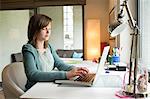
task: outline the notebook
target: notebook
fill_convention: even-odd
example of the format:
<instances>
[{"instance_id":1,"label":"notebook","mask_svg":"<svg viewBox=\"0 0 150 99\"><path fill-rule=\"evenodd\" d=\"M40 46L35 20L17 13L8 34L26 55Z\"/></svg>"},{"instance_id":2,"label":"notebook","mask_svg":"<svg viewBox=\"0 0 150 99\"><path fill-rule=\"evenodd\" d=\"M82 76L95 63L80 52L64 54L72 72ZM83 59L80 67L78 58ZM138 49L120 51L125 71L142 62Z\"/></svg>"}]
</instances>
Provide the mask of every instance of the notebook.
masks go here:
<instances>
[{"instance_id":1,"label":"notebook","mask_svg":"<svg viewBox=\"0 0 150 99\"><path fill-rule=\"evenodd\" d=\"M72 80L55 80L56 85L57 84L72 85L77 86L75 85L80 86L92 86L96 83L98 78L104 70L104 67L107 56L110 48L110 46L106 46L105 48L104 46L104 49L99 63L97 69L96 73L93 73L89 74L84 78L79 78Z\"/></svg>"}]
</instances>

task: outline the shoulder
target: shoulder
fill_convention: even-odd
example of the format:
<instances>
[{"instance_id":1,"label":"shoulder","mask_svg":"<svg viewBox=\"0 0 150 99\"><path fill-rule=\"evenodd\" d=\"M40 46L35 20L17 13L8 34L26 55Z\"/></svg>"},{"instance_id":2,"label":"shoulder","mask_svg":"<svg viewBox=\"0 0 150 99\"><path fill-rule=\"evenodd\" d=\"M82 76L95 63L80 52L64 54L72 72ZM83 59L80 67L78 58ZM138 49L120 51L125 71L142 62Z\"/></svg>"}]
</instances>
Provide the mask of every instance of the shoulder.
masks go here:
<instances>
[{"instance_id":1,"label":"shoulder","mask_svg":"<svg viewBox=\"0 0 150 99\"><path fill-rule=\"evenodd\" d=\"M53 51L55 50L53 46L49 43L48 44L48 48Z\"/></svg>"},{"instance_id":2,"label":"shoulder","mask_svg":"<svg viewBox=\"0 0 150 99\"><path fill-rule=\"evenodd\" d=\"M27 43L28 44L23 45L22 50L23 51L35 51L35 47L31 44Z\"/></svg>"},{"instance_id":3,"label":"shoulder","mask_svg":"<svg viewBox=\"0 0 150 99\"><path fill-rule=\"evenodd\" d=\"M48 44L48 48L49 48L53 56L57 55L56 54L56 51L54 47L50 44Z\"/></svg>"}]
</instances>

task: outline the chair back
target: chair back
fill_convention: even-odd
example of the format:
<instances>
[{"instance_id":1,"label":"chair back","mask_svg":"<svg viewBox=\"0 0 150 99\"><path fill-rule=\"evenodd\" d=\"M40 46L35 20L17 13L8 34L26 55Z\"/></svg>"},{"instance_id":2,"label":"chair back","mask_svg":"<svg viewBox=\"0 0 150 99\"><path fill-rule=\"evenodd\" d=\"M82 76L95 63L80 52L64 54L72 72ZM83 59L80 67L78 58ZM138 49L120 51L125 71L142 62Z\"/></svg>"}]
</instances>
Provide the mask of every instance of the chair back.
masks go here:
<instances>
[{"instance_id":1,"label":"chair back","mask_svg":"<svg viewBox=\"0 0 150 99\"><path fill-rule=\"evenodd\" d=\"M12 63L8 65L3 69L2 74L2 85L4 92L5 98L8 99L15 99L20 97L18 96L20 96L24 93L25 89L25 85L27 81L27 80L24 69L23 62L16 62Z\"/></svg>"}]
</instances>

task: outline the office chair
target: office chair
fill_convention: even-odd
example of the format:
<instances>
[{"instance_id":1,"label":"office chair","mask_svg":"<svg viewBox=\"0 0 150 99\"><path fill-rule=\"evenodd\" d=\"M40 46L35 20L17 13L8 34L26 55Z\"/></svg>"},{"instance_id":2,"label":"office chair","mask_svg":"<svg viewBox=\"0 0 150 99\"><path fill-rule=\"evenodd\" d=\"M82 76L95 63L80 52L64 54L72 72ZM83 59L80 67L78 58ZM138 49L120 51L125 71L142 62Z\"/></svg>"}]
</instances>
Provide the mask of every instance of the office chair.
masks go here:
<instances>
[{"instance_id":1,"label":"office chair","mask_svg":"<svg viewBox=\"0 0 150 99\"><path fill-rule=\"evenodd\" d=\"M25 86L27 79L24 71L24 67L22 62L16 62L12 63L8 65L3 69L2 74L2 85L4 92L5 99L18 99L20 95L21 96L24 92L25 90Z\"/></svg>"}]
</instances>

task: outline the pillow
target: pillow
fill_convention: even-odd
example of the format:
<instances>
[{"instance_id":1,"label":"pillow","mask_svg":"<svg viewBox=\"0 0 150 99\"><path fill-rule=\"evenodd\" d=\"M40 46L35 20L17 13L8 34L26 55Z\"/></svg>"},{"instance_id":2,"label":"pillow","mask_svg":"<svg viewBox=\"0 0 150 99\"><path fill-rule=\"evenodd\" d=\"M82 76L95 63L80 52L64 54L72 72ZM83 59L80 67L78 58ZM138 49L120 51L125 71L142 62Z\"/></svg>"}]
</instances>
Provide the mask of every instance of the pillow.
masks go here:
<instances>
[{"instance_id":1,"label":"pillow","mask_svg":"<svg viewBox=\"0 0 150 99\"><path fill-rule=\"evenodd\" d=\"M83 54L84 53L80 53L74 52L72 58L82 58Z\"/></svg>"}]
</instances>

